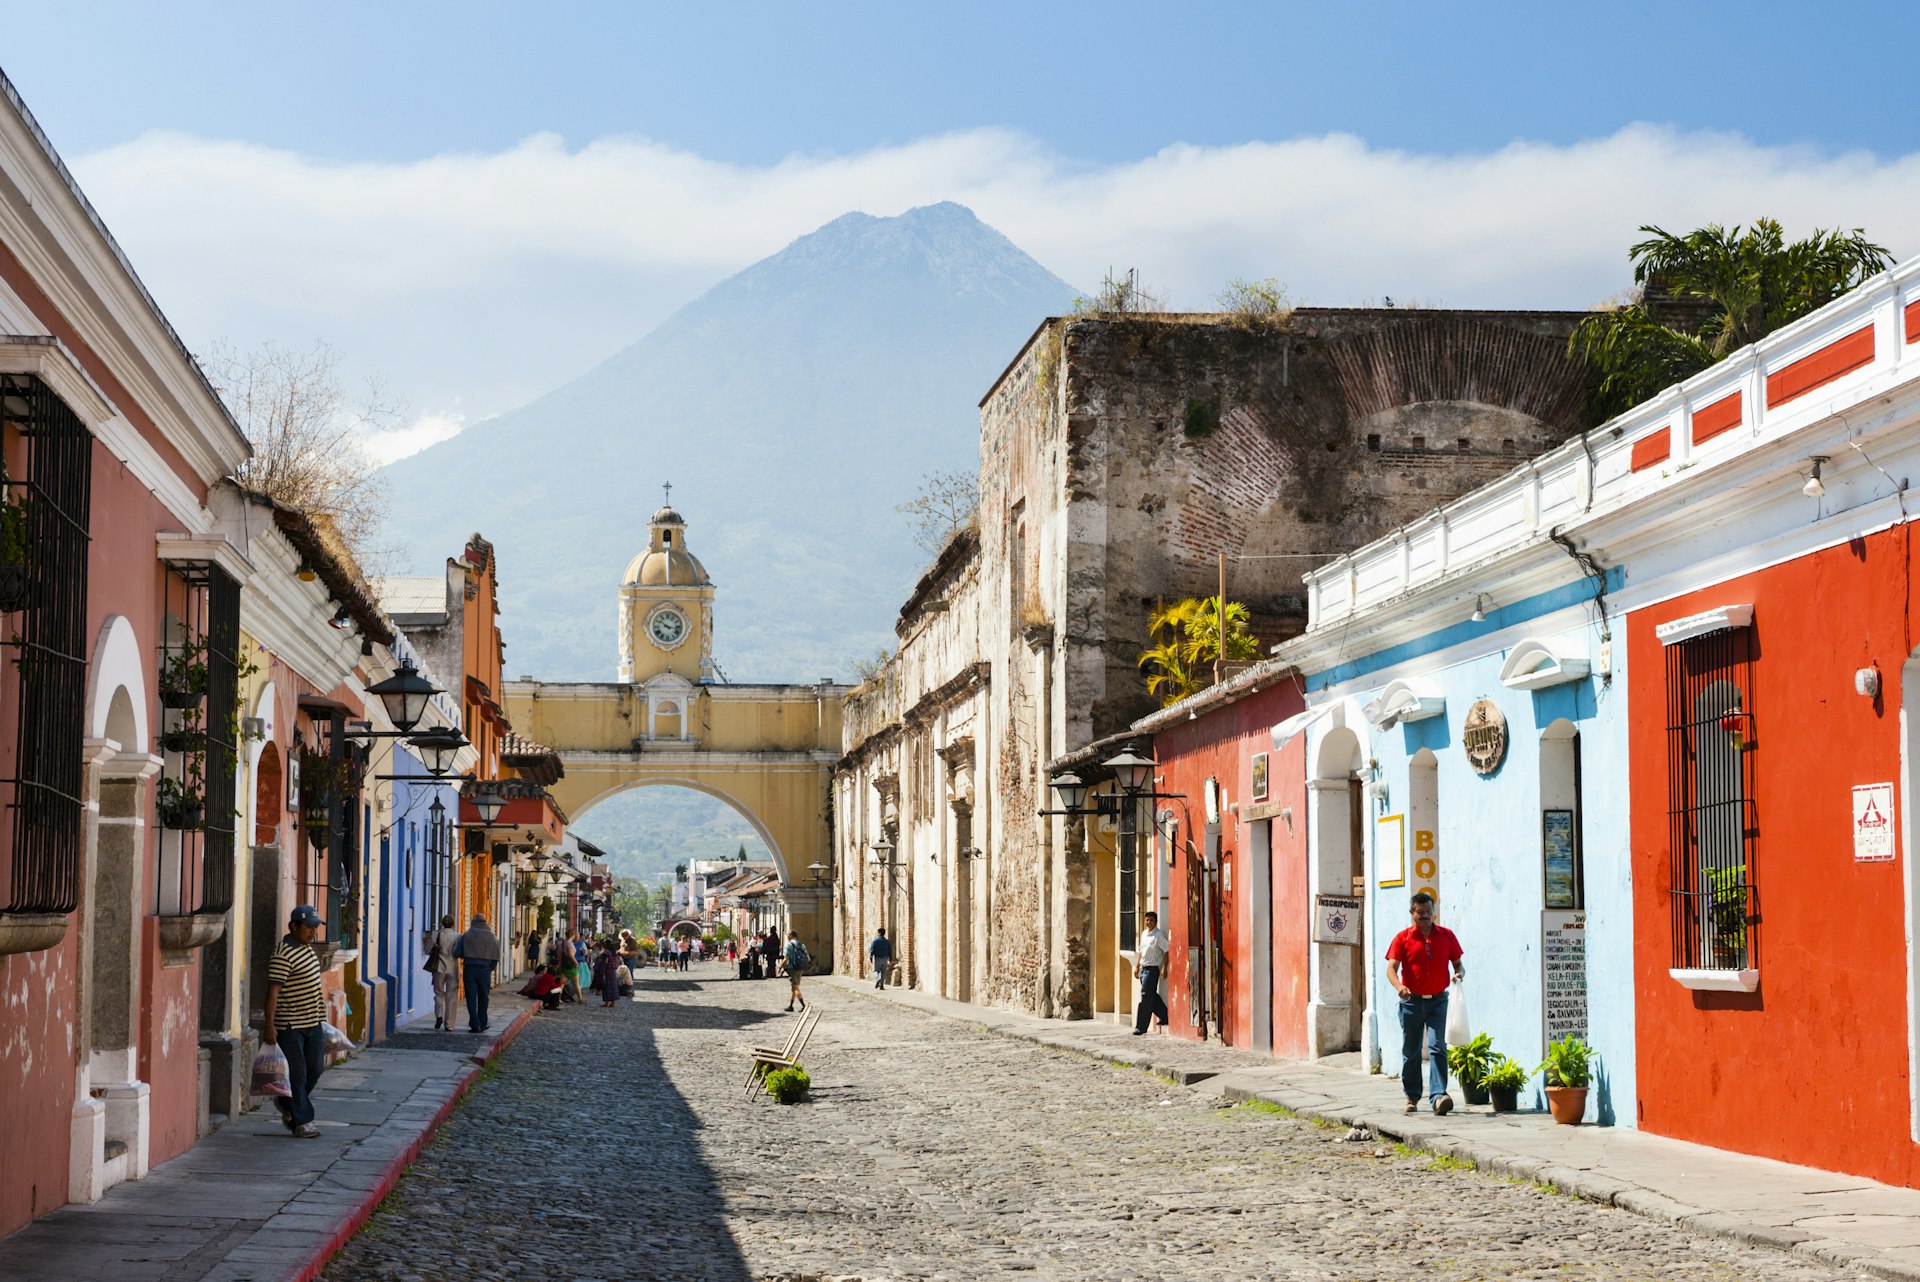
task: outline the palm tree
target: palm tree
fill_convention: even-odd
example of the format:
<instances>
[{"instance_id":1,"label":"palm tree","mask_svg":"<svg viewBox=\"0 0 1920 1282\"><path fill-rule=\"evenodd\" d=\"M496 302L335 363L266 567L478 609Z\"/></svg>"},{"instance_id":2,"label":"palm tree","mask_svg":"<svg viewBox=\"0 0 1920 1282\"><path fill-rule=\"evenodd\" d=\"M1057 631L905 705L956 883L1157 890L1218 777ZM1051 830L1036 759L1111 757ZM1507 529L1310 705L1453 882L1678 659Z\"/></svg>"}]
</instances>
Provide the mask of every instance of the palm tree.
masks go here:
<instances>
[{"instance_id":1,"label":"palm tree","mask_svg":"<svg viewBox=\"0 0 1920 1282\"><path fill-rule=\"evenodd\" d=\"M1202 689L1202 674L1217 657L1227 661L1258 658L1258 641L1248 632L1249 612L1243 603L1227 602L1225 607L1226 629L1225 654L1221 654L1218 598L1189 598L1154 610L1148 621L1153 644L1138 657L1137 666L1148 670L1147 688L1165 707Z\"/></svg>"},{"instance_id":2,"label":"palm tree","mask_svg":"<svg viewBox=\"0 0 1920 1282\"><path fill-rule=\"evenodd\" d=\"M1648 238L1629 247L1636 284L1704 303L1706 313L1693 334L1659 322L1645 301L1584 319L1570 337L1569 354L1587 359L1599 376L1592 405L1601 419L1618 414L1848 292L1892 263L1885 248L1868 240L1860 227L1848 232L1815 230L1810 238L1788 244L1778 221L1761 217L1748 229L1713 224L1680 237L1653 225L1639 228Z\"/></svg>"}]
</instances>

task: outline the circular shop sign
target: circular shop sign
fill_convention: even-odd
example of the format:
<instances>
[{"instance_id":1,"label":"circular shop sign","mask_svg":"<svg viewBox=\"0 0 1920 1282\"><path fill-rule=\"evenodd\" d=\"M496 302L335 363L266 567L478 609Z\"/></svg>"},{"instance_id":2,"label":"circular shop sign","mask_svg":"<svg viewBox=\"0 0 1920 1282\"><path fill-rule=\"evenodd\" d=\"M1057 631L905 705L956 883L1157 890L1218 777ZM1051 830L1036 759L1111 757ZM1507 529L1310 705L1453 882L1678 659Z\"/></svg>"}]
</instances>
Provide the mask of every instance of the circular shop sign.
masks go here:
<instances>
[{"instance_id":1,"label":"circular shop sign","mask_svg":"<svg viewBox=\"0 0 1920 1282\"><path fill-rule=\"evenodd\" d=\"M1498 707L1492 700L1480 699L1471 706L1466 715L1463 733L1463 743L1468 763L1478 775L1487 776L1497 771L1504 759L1508 741L1506 720Z\"/></svg>"}]
</instances>

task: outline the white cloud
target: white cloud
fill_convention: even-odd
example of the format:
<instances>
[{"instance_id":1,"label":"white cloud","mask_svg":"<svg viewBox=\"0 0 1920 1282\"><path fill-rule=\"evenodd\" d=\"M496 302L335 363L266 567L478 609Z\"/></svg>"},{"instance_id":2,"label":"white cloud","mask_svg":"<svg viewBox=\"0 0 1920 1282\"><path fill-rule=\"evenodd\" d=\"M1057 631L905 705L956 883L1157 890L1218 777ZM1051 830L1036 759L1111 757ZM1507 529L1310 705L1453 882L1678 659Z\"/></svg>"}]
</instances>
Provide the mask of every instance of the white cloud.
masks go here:
<instances>
[{"instance_id":1,"label":"white cloud","mask_svg":"<svg viewBox=\"0 0 1920 1282\"><path fill-rule=\"evenodd\" d=\"M458 413L423 414L407 425L367 435L362 444L367 454L377 465L383 465L411 455L458 434L465 423L465 416Z\"/></svg>"},{"instance_id":2,"label":"white cloud","mask_svg":"<svg viewBox=\"0 0 1920 1282\"><path fill-rule=\"evenodd\" d=\"M1920 160L1760 147L1736 137L1637 126L1573 147L1519 142L1491 154L1425 155L1379 150L1342 135L1216 148L1177 146L1123 165L1083 166L1005 130L974 130L851 155L796 156L766 168L725 164L638 138L607 138L573 150L548 134L495 154L449 154L409 164L335 164L246 144L159 132L79 159L73 168L169 314L194 343L329 340L358 372L377 372L414 405L463 405L478 419L549 389L627 344L709 285L851 208L884 215L945 198L963 202L1068 281L1091 288L1109 268L1135 267L1177 307L1205 307L1227 277L1279 276L1299 301L1338 305L1392 296L1451 306L1574 308L1613 294L1627 281L1626 247L1642 222L1678 229L1773 214L1794 230L1862 225L1900 256L1920 248ZM459 423L457 416L431 415L408 428L394 449Z\"/></svg>"}]
</instances>

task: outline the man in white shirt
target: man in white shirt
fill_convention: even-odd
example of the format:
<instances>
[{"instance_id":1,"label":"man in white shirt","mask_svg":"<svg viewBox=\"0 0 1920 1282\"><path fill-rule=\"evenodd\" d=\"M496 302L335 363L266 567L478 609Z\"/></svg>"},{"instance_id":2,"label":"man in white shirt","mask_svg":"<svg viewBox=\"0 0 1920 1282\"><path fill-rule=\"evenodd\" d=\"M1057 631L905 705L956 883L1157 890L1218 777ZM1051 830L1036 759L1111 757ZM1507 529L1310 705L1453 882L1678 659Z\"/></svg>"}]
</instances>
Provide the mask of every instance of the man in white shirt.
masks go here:
<instances>
[{"instance_id":1,"label":"man in white shirt","mask_svg":"<svg viewBox=\"0 0 1920 1282\"><path fill-rule=\"evenodd\" d=\"M1133 1035L1145 1035L1151 1018L1156 1018L1163 1029L1168 1025L1168 1011L1160 992L1160 979L1168 953L1168 935L1159 927L1157 913L1149 912L1144 915L1145 930L1140 939L1136 966L1140 981L1140 996L1136 1006L1136 1024Z\"/></svg>"}]
</instances>

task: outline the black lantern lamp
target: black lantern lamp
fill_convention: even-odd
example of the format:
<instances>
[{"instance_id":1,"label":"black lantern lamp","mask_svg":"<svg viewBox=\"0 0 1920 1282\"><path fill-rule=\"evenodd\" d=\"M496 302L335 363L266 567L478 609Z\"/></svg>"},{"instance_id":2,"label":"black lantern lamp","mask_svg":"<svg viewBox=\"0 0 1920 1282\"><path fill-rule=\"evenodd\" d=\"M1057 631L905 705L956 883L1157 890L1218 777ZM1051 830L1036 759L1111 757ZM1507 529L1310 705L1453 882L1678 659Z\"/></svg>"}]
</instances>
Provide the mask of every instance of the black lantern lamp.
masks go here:
<instances>
[{"instance_id":1,"label":"black lantern lamp","mask_svg":"<svg viewBox=\"0 0 1920 1282\"><path fill-rule=\"evenodd\" d=\"M411 731L424 716L429 698L443 691L419 674L410 659L403 658L395 672L384 680L368 687L368 692L380 698L392 723L401 731Z\"/></svg>"},{"instance_id":2,"label":"black lantern lamp","mask_svg":"<svg viewBox=\"0 0 1920 1282\"><path fill-rule=\"evenodd\" d=\"M1139 755L1130 743L1117 755L1104 763L1113 772L1120 787L1128 793L1137 794L1150 790L1156 764L1153 760Z\"/></svg>"},{"instance_id":3,"label":"black lantern lamp","mask_svg":"<svg viewBox=\"0 0 1920 1282\"><path fill-rule=\"evenodd\" d=\"M1062 812L1069 813L1080 813L1084 811L1086 799L1090 790L1088 785L1076 774L1069 771L1052 777L1049 782L1059 802Z\"/></svg>"},{"instance_id":4,"label":"black lantern lamp","mask_svg":"<svg viewBox=\"0 0 1920 1282\"><path fill-rule=\"evenodd\" d=\"M458 752L469 744L467 737L459 730L448 727L433 727L410 736L406 741L417 753L428 772L437 778L444 776L453 769Z\"/></svg>"},{"instance_id":5,"label":"black lantern lamp","mask_svg":"<svg viewBox=\"0 0 1920 1282\"><path fill-rule=\"evenodd\" d=\"M508 800L494 788L489 786L476 791L469 798L480 818L483 826L492 827Z\"/></svg>"}]
</instances>

